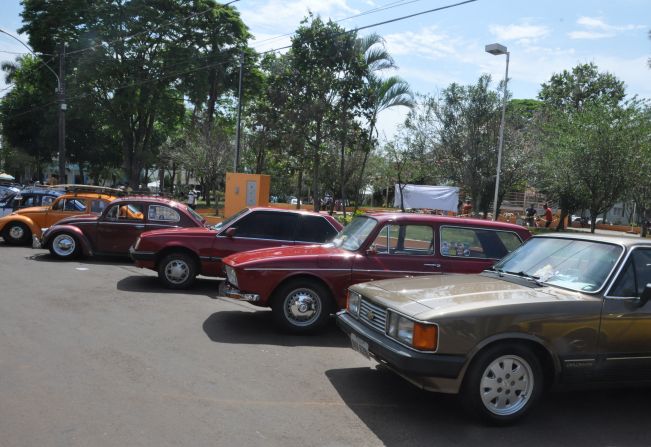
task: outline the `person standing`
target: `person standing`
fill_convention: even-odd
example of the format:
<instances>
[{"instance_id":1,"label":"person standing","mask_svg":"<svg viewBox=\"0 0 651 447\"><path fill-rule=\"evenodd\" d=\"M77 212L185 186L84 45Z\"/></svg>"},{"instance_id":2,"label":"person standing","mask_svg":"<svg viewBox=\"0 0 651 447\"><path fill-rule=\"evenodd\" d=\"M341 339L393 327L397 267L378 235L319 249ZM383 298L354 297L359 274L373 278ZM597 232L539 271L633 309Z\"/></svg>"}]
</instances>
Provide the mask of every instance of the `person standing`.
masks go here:
<instances>
[{"instance_id":1,"label":"person standing","mask_svg":"<svg viewBox=\"0 0 651 447\"><path fill-rule=\"evenodd\" d=\"M534 204L530 204L530 207L525 210L526 215L525 216L526 225L530 227L536 227L535 222L537 211L534 206Z\"/></svg>"},{"instance_id":2,"label":"person standing","mask_svg":"<svg viewBox=\"0 0 651 447\"><path fill-rule=\"evenodd\" d=\"M544 217L545 223L545 228L547 228L552 224L553 218L553 214L551 209L546 202L543 206L545 211Z\"/></svg>"},{"instance_id":3,"label":"person standing","mask_svg":"<svg viewBox=\"0 0 651 447\"><path fill-rule=\"evenodd\" d=\"M195 191L194 185L190 185L190 189L188 193L188 197L187 202L188 206L192 209L196 209L197 195L198 195L196 189Z\"/></svg>"},{"instance_id":4,"label":"person standing","mask_svg":"<svg viewBox=\"0 0 651 447\"><path fill-rule=\"evenodd\" d=\"M462 211L462 215L467 216L471 216L472 212L472 208L473 208L470 200L466 200L465 204L463 206Z\"/></svg>"}]
</instances>

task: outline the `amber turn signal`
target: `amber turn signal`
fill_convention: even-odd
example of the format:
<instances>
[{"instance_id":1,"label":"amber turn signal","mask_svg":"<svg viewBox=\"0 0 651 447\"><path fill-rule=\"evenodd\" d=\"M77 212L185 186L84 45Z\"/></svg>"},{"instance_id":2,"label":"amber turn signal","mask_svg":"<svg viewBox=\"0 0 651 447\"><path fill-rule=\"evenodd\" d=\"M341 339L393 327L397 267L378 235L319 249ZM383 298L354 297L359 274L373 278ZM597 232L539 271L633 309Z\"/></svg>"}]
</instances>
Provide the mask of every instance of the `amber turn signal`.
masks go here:
<instances>
[{"instance_id":1,"label":"amber turn signal","mask_svg":"<svg viewBox=\"0 0 651 447\"><path fill-rule=\"evenodd\" d=\"M438 337L438 327L435 325L429 325L418 323L414 323L412 347L421 350L434 351L437 349Z\"/></svg>"}]
</instances>

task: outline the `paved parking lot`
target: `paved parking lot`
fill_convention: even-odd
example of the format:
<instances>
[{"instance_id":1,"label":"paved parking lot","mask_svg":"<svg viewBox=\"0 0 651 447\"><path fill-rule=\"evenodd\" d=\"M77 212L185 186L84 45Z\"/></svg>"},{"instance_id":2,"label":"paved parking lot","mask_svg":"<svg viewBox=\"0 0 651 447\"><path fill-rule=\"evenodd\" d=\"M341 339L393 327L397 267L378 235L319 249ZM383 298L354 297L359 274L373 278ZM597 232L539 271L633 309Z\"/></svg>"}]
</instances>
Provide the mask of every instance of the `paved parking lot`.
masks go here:
<instances>
[{"instance_id":1,"label":"paved parking lot","mask_svg":"<svg viewBox=\"0 0 651 447\"><path fill-rule=\"evenodd\" d=\"M630 446L651 444L651 430L645 421L651 392L647 389L572 392L551 394L520 426L488 429L466 418L453 396L424 393L389 373L370 368L372 364L348 348L348 340L332 325L324 335L305 337L278 334L272 329L270 312L216 297L217 281L202 279L194 290L183 294L160 288L153 272L134 268L128 260L55 261L44 251L0 245L0 446L319 446L550 445Z\"/></svg>"}]
</instances>

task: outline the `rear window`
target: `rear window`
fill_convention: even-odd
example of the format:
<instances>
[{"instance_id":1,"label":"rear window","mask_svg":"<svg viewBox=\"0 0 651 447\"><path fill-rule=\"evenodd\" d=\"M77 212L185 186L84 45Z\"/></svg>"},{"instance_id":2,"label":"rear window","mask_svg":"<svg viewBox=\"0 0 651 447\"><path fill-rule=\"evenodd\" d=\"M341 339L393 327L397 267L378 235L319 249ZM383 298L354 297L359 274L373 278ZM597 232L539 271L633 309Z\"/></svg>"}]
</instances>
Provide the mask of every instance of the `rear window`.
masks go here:
<instances>
[{"instance_id":1,"label":"rear window","mask_svg":"<svg viewBox=\"0 0 651 447\"><path fill-rule=\"evenodd\" d=\"M337 235L337 231L334 228L325 218L316 216L301 216L299 220L299 225L295 239L296 241L322 243L330 241Z\"/></svg>"},{"instance_id":2,"label":"rear window","mask_svg":"<svg viewBox=\"0 0 651 447\"><path fill-rule=\"evenodd\" d=\"M440 230L441 245L440 248L441 255L451 257L481 258L488 259L500 259L510 252L519 247L522 243L519 237L515 233L495 230L452 227L443 226Z\"/></svg>"},{"instance_id":3,"label":"rear window","mask_svg":"<svg viewBox=\"0 0 651 447\"><path fill-rule=\"evenodd\" d=\"M180 216L178 212L170 207L158 205L149 205L148 212L148 219L151 221L176 222L180 222Z\"/></svg>"}]
</instances>

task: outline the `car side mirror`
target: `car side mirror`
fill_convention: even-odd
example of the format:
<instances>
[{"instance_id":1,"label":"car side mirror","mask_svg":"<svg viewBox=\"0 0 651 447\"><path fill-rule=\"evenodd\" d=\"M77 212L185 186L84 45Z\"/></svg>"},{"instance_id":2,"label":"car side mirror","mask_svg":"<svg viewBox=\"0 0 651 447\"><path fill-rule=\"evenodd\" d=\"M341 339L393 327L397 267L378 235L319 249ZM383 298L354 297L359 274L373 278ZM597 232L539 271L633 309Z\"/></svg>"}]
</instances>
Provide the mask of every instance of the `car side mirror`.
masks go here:
<instances>
[{"instance_id":1,"label":"car side mirror","mask_svg":"<svg viewBox=\"0 0 651 447\"><path fill-rule=\"evenodd\" d=\"M237 229L238 228L233 227L229 227L225 232L224 234L229 237L231 237L235 236Z\"/></svg>"},{"instance_id":2,"label":"car side mirror","mask_svg":"<svg viewBox=\"0 0 651 447\"><path fill-rule=\"evenodd\" d=\"M375 255L377 254L377 250L375 245L371 245L366 251L366 254L369 255Z\"/></svg>"},{"instance_id":3,"label":"car side mirror","mask_svg":"<svg viewBox=\"0 0 651 447\"><path fill-rule=\"evenodd\" d=\"M647 283L643 291L640 296L639 301L639 306L641 307L647 304L651 298L651 283Z\"/></svg>"}]
</instances>

